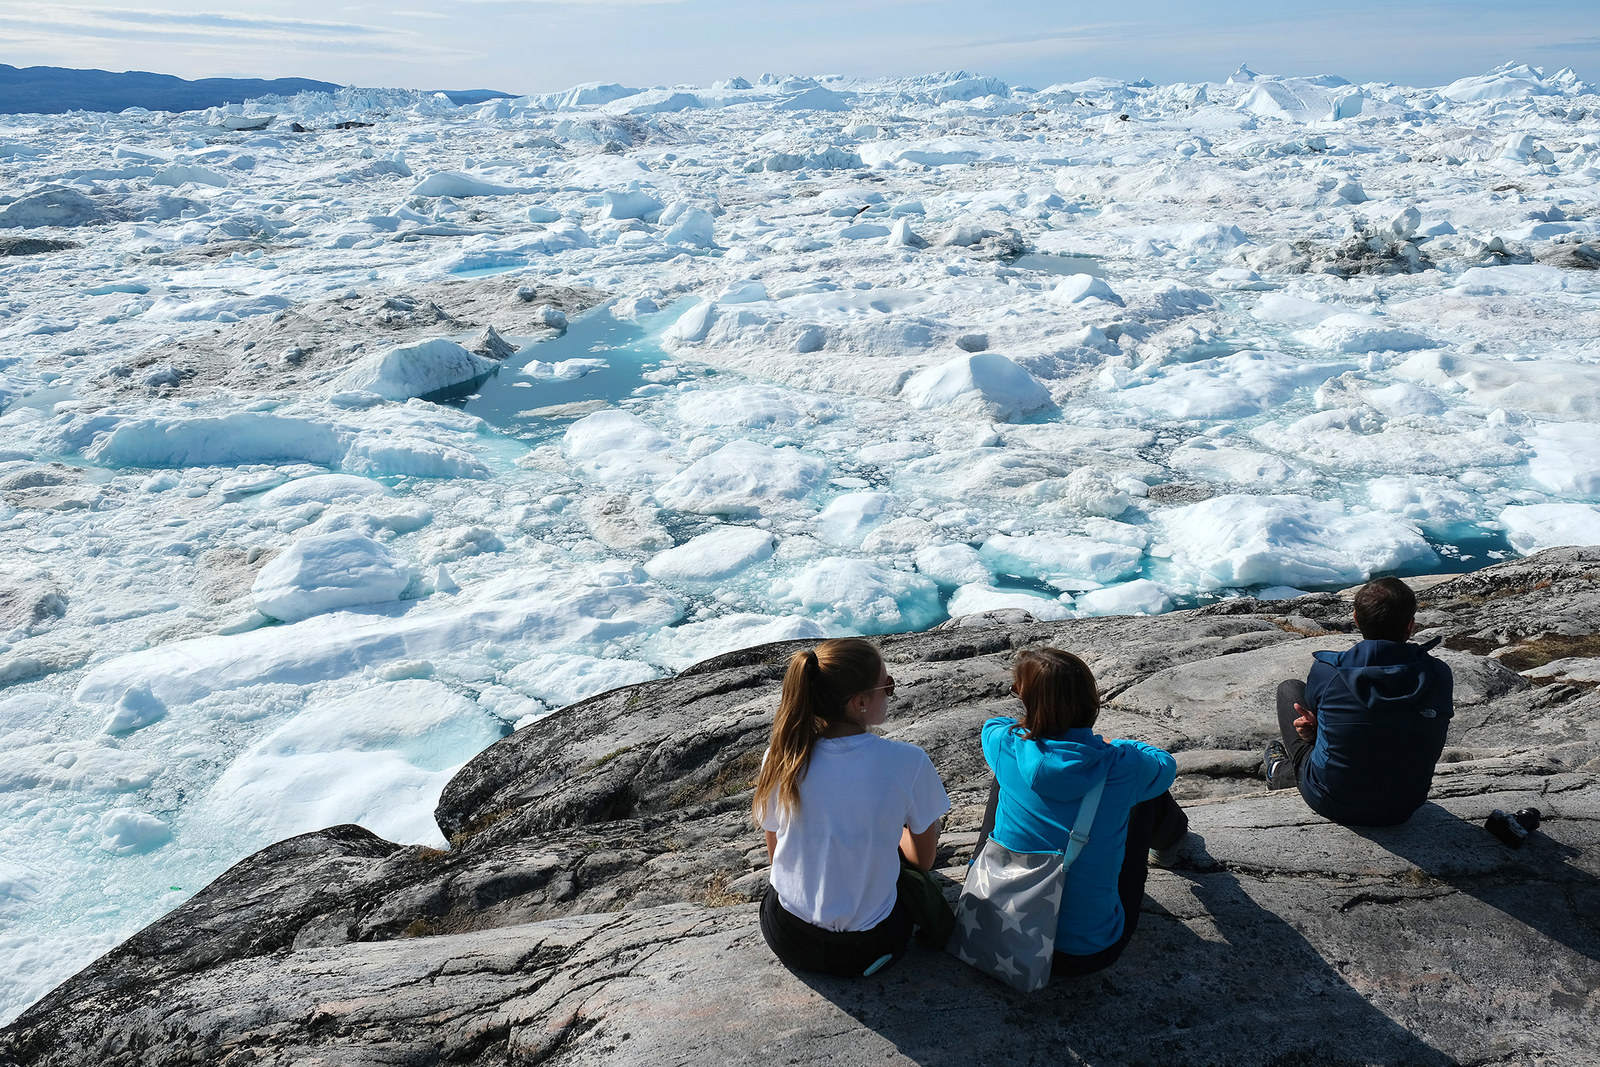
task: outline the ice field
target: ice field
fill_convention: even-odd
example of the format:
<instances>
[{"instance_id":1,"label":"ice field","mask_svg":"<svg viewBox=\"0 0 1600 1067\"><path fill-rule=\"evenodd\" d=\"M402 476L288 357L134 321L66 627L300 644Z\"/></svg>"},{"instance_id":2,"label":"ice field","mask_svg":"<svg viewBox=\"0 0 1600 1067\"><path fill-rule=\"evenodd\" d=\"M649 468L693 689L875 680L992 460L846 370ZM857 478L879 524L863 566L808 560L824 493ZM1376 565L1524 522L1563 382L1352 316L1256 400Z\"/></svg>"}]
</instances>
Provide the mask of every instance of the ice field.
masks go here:
<instances>
[{"instance_id":1,"label":"ice field","mask_svg":"<svg viewBox=\"0 0 1600 1067\"><path fill-rule=\"evenodd\" d=\"M597 691L654 678L720 652L770 640L926 628L954 615L1018 607L1040 618L1167 610L1233 595L1350 585L1372 574L1470 568L1551 545L1600 542L1600 98L1570 73L1511 67L1436 88L1236 74L1225 82L1161 86L1094 80L1030 90L964 74L879 82L791 78L643 90L608 84L466 108L420 93L342 90L210 112L6 116L0 123L0 243L35 237L67 246L0 258L0 986L0 1023L251 851L291 834L354 821L397 841L445 846L430 811L455 768L515 727Z\"/></svg>"}]
</instances>

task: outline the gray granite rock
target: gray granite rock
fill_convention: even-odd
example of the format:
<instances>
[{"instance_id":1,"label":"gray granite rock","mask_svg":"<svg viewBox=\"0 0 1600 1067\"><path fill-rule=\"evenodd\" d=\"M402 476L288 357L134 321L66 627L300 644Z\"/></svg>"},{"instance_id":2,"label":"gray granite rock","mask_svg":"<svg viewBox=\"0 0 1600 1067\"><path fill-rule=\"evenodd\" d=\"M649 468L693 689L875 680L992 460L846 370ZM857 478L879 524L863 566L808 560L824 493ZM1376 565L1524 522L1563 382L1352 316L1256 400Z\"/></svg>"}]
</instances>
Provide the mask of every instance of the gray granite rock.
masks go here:
<instances>
[{"instance_id":1,"label":"gray granite rock","mask_svg":"<svg viewBox=\"0 0 1600 1067\"><path fill-rule=\"evenodd\" d=\"M285 841L240 863L180 908L91 965L0 1032L0 1064L391 1064L1026 1063L1290 1065L1600 1062L1600 790L1600 686L1539 666L1600 656L1600 549L1562 549L1423 587L1423 614L1457 680L1458 710L1429 803L1402 826L1354 831L1317 818L1293 791L1266 792L1258 770L1278 680L1303 675L1312 650L1349 644L1348 599L1326 593L1280 603L1234 600L1197 612L1046 624L1013 619L880 640L899 688L887 732L927 747L953 797L939 856L947 880L962 876L989 781L974 738L983 719L1010 710L1009 663L1014 649L1047 642L1084 654L1108 694L1100 732L1152 740L1175 750L1192 829L1175 869L1153 871L1137 938L1111 970L1025 996L920 948L874 980L847 982L790 974L764 948L751 902L764 888L765 850L747 809L789 644L734 652L670 678L601 695L522 730L479 755L448 786L436 814L451 850L396 846L350 826ZM1481 828L1489 811L1532 805L1547 819L1523 850L1510 851Z\"/></svg>"}]
</instances>

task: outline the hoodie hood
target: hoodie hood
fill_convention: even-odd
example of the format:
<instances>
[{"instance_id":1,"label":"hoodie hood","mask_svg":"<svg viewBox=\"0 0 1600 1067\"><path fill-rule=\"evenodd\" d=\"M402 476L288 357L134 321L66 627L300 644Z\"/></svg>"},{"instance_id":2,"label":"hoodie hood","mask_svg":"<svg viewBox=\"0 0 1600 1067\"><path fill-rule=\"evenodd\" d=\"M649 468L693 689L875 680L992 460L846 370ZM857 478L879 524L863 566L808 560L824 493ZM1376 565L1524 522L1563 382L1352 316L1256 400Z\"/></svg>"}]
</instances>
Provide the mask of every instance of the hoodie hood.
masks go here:
<instances>
[{"instance_id":1,"label":"hoodie hood","mask_svg":"<svg viewBox=\"0 0 1600 1067\"><path fill-rule=\"evenodd\" d=\"M1023 740L1019 737L1014 749L1018 770L1035 793L1050 800L1070 801L1082 798L1109 770L1116 750L1088 728L1068 730L1066 737L1058 739Z\"/></svg>"},{"instance_id":2,"label":"hoodie hood","mask_svg":"<svg viewBox=\"0 0 1600 1067\"><path fill-rule=\"evenodd\" d=\"M1361 641L1346 652L1318 651L1313 657L1332 668L1336 676L1361 704L1377 713L1406 710L1416 710L1431 718L1425 698L1435 683L1434 670L1438 663L1427 654L1437 641L1422 645L1380 640Z\"/></svg>"}]
</instances>

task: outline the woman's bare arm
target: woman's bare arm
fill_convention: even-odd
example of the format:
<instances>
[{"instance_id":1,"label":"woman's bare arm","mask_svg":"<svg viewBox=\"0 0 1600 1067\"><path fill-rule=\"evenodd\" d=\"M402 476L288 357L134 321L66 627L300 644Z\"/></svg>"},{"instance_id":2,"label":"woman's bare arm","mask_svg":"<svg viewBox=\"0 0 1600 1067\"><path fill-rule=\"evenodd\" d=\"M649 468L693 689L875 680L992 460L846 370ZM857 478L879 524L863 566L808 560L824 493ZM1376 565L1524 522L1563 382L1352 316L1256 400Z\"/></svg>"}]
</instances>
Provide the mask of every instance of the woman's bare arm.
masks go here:
<instances>
[{"instance_id":1,"label":"woman's bare arm","mask_svg":"<svg viewBox=\"0 0 1600 1067\"><path fill-rule=\"evenodd\" d=\"M909 827L903 828L900 846L900 851L908 860L924 871L930 870L934 863L937 845L940 833L940 822L937 820L921 833L913 833Z\"/></svg>"}]
</instances>

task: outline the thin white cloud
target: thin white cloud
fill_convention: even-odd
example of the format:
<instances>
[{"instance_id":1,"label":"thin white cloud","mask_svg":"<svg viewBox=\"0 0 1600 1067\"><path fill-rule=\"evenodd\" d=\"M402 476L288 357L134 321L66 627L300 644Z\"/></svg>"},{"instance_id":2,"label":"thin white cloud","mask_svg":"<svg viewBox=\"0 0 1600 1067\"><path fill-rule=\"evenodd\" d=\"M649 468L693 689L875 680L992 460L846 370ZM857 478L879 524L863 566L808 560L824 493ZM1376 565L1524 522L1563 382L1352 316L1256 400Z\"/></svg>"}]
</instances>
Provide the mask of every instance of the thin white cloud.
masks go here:
<instances>
[{"instance_id":1,"label":"thin white cloud","mask_svg":"<svg viewBox=\"0 0 1600 1067\"><path fill-rule=\"evenodd\" d=\"M0 32L13 47L80 55L98 42L117 45L154 46L160 50L183 49L233 53L284 51L339 56L441 57L462 54L443 47L423 34L383 26L305 19L117 7L82 7L44 4L0 11Z\"/></svg>"},{"instance_id":2,"label":"thin white cloud","mask_svg":"<svg viewBox=\"0 0 1600 1067\"><path fill-rule=\"evenodd\" d=\"M455 0L460 4L478 6L519 7L549 9L558 7L568 12L584 9L592 9L627 7L657 7L689 4L694 0Z\"/></svg>"},{"instance_id":3,"label":"thin white cloud","mask_svg":"<svg viewBox=\"0 0 1600 1067\"><path fill-rule=\"evenodd\" d=\"M301 19L244 16L204 12L181 12L147 9L81 7L60 5L29 5L22 12L0 13L0 23L24 28L99 30L118 29L135 30L143 26L162 27L163 31L205 35L295 37L380 36L387 30L358 24Z\"/></svg>"}]
</instances>

